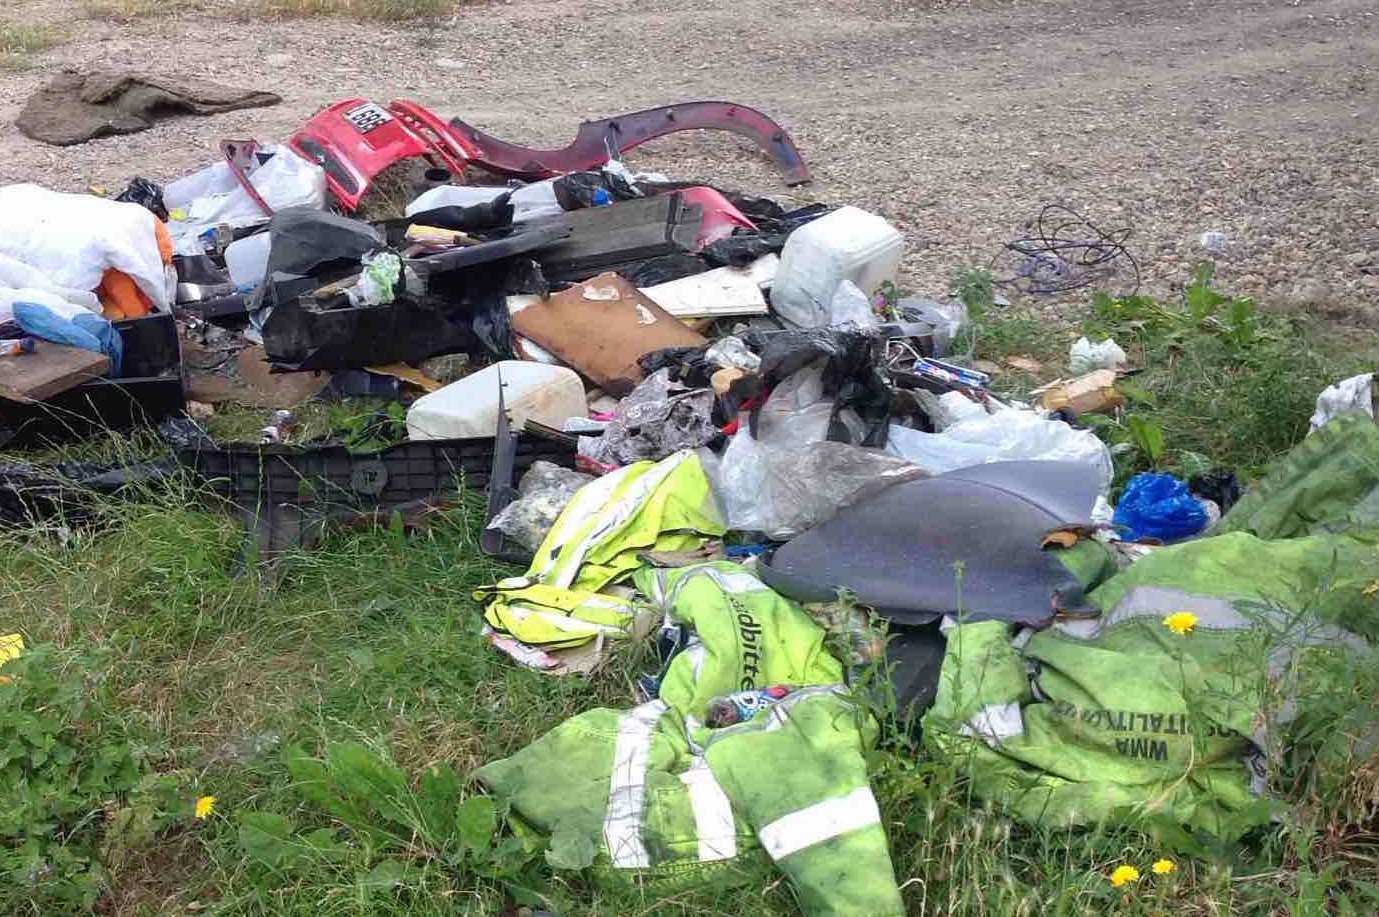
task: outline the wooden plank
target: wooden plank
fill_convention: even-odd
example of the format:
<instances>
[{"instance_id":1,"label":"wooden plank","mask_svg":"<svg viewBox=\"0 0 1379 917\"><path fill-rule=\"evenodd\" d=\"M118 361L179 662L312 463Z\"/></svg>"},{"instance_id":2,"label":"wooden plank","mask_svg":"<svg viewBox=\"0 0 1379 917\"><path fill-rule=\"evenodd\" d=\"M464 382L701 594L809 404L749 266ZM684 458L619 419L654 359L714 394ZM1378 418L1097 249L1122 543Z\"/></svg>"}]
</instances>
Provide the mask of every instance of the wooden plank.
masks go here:
<instances>
[{"instance_id":1,"label":"wooden plank","mask_svg":"<svg viewBox=\"0 0 1379 917\"><path fill-rule=\"evenodd\" d=\"M106 374L110 367L109 357L100 353L39 340L34 353L0 357L0 398L23 403L41 401Z\"/></svg>"}]
</instances>

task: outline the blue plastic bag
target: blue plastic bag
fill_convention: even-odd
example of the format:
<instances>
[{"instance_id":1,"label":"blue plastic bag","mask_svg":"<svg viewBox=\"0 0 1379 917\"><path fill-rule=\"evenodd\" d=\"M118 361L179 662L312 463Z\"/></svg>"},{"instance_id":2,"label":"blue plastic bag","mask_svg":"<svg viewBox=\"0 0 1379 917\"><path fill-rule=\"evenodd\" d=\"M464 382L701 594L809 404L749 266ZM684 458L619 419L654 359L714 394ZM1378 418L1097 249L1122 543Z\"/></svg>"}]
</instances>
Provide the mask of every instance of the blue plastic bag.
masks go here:
<instances>
[{"instance_id":1,"label":"blue plastic bag","mask_svg":"<svg viewBox=\"0 0 1379 917\"><path fill-rule=\"evenodd\" d=\"M1169 543L1192 537L1204 530L1208 522L1207 510L1189 491L1185 483L1171 475L1158 473L1143 473L1135 476L1127 483L1113 516L1114 523L1123 529L1122 536L1127 540L1137 540L1147 537Z\"/></svg>"},{"instance_id":2,"label":"blue plastic bag","mask_svg":"<svg viewBox=\"0 0 1379 917\"><path fill-rule=\"evenodd\" d=\"M93 313L81 312L70 318L59 315L46 305L30 302L16 301L13 306L14 320L26 334L49 341L105 354L110 358L111 376L120 376L122 358L122 340L118 332L107 319Z\"/></svg>"}]
</instances>

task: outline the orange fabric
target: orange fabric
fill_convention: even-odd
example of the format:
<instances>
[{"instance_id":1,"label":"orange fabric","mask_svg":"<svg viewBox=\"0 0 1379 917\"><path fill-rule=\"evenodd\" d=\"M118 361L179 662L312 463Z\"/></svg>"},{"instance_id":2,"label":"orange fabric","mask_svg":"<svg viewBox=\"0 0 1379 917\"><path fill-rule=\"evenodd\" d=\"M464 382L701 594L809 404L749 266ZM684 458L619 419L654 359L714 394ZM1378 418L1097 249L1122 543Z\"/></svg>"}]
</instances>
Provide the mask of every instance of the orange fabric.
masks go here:
<instances>
[{"instance_id":1,"label":"orange fabric","mask_svg":"<svg viewBox=\"0 0 1379 917\"><path fill-rule=\"evenodd\" d=\"M123 272L109 268L104 273L97 294L102 306L102 313L107 319L116 320L135 318L149 314L152 306L146 295L138 287L133 279Z\"/></svg>"},{"instance_id":2,"label":"orange fabric","mask_svg":"<svg viewBox=\"0 0 1379 917\"><path fill-rule=\"evenodd\" d=\"M107 319L118 320L142 317L153 311L153 304L139 288L132 278L123 272L109 268L103 274L101 283L96 291L102 306L102 313ZM171 236L162 222L155 219L155 233L161 259L164 265L170 264L175 249Z\"/></svg>"},{"instance_id":3,"label":"orange fabric","mask_svg":"<svg viewBox=\"0 0 1379 917\"><path fill-rule=\"evenodd\" d=\"M174 243L164 223L155 219L155 230L162 262L166 265L171 264L175 249Z\"/></svg>"}]
</instances>

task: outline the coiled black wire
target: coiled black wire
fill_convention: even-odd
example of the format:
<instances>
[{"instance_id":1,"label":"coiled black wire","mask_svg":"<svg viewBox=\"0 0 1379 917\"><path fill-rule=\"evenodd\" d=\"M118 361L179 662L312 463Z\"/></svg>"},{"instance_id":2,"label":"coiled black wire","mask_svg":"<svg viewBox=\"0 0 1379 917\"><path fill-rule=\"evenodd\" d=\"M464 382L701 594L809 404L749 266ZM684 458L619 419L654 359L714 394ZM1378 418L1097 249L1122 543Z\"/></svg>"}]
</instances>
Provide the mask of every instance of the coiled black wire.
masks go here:
<instances>
[{"instance_id":1,"label":"coiled black wire","mask_svg":"<svg viewBox=\"0 0 1379 917\"><path fill-rule=\"evenodd\" d=\"M1008 262L1007 276L996 278L996 284L1010 286L1030 294L1054 294L1083 288L1115 274L1121 262L1128 263L1135 277L1131 295L1138 290L1141 281L1140 266L1125 244L1132 234L1131 227L1104 230L1066 204L1054 203L1043 207L1034 223L1034 235L1007 242L992 261L993 271L1000 262Z\"/></svg>"}]
</instances>

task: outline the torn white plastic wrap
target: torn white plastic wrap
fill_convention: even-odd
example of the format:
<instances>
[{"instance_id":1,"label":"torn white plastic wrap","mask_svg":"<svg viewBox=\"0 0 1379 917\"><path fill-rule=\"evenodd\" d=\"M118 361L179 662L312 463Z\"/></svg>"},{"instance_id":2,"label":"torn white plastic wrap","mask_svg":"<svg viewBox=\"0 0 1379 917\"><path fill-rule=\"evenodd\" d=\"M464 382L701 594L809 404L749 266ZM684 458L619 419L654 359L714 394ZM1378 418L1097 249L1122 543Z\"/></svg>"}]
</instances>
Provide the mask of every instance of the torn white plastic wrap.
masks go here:
<instances>
[{"instance_id":1,"label":"torn white plastic wrap","mask_svg":"<svg viewBox=\"0 0 1379 917\"><path fill-rule=\"evenodd\" d=\"M514 222L521 222L565 213L556 198L553 179L524 185L508 186L480 185L443 185L428 189L407 205L404 212L407 217L442 207L466 207L490 203L507 193L514 208Z\"/></svg>"},{"instance_id":2,"label":"torn white plastic wrap","mask_svg":"<svg viewBox=\"0 0 1379 917\"><path fill-rule=\"evenodd\" d=\"M1314 414L1310 417L1310 431L1314 431L1324 425L1338 415L1350 412L1360 412L1372 417L1377 417L1374 384L1375 373L1369 373L1348 378L1332 385L1323 390L1317 398Z\"/></svg>"},{"instance_id":3,"label":"torn white plastic wrap","mask_svg":"<svg viewBox=\"0 0 1379 917\"><path fill-rule=\"evenodd\" d=\"M1123 349L1111 338L1094 344L1085 335L1071 345L1069 363L1072 374L1081 375L1100 369L1118 369L1125 365L1128 358Z\"/></svg>"},{"instance_id":4,"label":"torn white plastic wrap","mask_svg":"<svg viewBox=\"0 0 1379 917\"><path fill-rule=\"evenodd\" d=\"M219 162L168 184L164 189L164 204L175 218L166 225L179 254L200 254L203 250L199 237L207 230L221 224L239 228L266 223L269 217L238 182L228 163ZM296 207L325 208L326 199L325 173L321 168L285 146L267 146L259 149L254 157L256 164L248 172L248 181L273 211Z\"/></svg>"},{"instance_id":5,"label":"torn white plastic wrap","mask_svg":"<svg viewBox=\"0 0 1379 917\"><path fill-rule=\"evenodd\" d=\"M107 270L118 270L129 276L158 311L169 312L171 300L153 214L137 204L118 202L90 195L55 192L33 184L15 184L0 189L0 286L45 289L78 306L89 307L90 300L77 291L95 291Z\"/></svg>"},{"instance_id":6,"label":"torn white plastic wrap","mask_svg":"<svg viewBox=\"0 0 1379 917\"><path fill-rule=\"evenodd\" d=\"M1111 455L1105 444L1089 430L1076 429L1061 420L1047 419L1032 411L1005 407L993 414L967 414L938 433L928 433L895 424L890 425L888 451L912 462L930 474L937 474L991 462L1031 460L1070 461L1084 464L1097 475L1102 493L1109 491L1114 471Z\"/></svg>"},{"instance_id":7,"label":"torn white plastic wrap","mask_svg":"<svg viewBox=\"0 0 1379 917\"><path fill-rule=\"evenodd\" d=\"M533 463L518 484L518 498L498 513L487 527L498 530L533 552L537 550L561 512L581 487L593 480L593 476L574 471L545 461L538 461Z\"/></svg>"},{"instance_id":8,"label":"torn white plastic wrap","mask_svg":"<svg viewBox=\"0 0 1379 917\"><path fill-rule=\"evenodd\" d=\"M865 327L879 324L880 321L873 308L869 297L855 284L845 279L837 288L830 303L830 325L834 326L850 323Z\"/></svg>"},{"instance_id":9,"label":"torn white plastic wrap","mask_svg":"<svg viewBox=\"0 0 1379 917\"><path fill-rule=\"evenodd\" d=\"M816 365L797 372L777 386L758 417L756 438L745 417L720 458L703 449L700 456L729 529L764 532L770 538L786 540L832 517L839 510L896 483L924 476L924 472L908 461L885 452L826 440L833 403L822 395L822 368Z\"/></svg>"}]
</instances>

